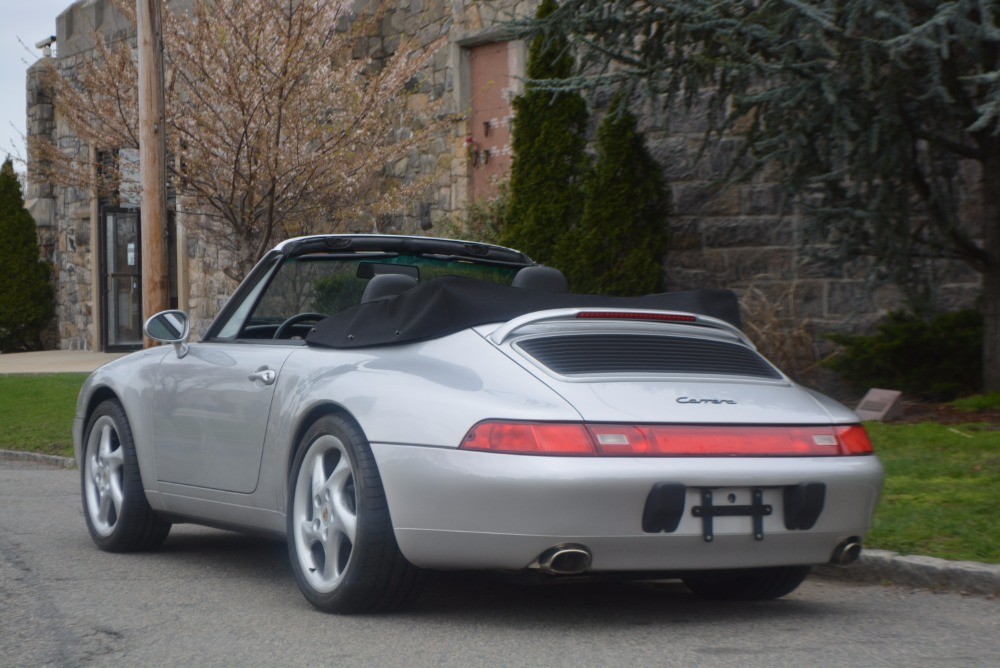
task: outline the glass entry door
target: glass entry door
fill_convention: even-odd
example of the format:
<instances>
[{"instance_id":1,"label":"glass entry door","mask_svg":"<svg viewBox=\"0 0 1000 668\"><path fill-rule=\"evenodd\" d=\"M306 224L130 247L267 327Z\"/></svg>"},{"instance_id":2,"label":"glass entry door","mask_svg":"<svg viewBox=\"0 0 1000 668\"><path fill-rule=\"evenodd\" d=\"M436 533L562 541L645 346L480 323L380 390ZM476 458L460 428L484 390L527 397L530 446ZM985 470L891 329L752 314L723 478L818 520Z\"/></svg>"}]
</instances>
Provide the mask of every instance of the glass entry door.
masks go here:
<instances>
[{"instance_id":1,"label":"glass entry door","mask_svg":"<svg viewBox=\"0 0 1000 668\"><path fill-rule=\"evenodd\" d=\"M105 350L124 350L140 348L143 342L141 297L142 291L140 240L140 219L138 210L118 210L105 208L103 214L102 239L102 266L103 288L102 313L104 326L102 335Z\"/></svg>"}]
</instances>

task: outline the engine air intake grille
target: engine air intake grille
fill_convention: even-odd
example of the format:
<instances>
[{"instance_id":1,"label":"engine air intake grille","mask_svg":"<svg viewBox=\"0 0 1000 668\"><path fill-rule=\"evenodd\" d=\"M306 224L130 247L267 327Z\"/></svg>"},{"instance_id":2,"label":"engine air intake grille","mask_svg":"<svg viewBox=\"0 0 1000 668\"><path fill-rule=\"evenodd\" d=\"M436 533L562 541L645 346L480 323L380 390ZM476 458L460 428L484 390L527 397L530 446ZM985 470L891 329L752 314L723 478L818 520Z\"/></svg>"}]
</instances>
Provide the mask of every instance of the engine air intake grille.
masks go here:
<instances>
[{"instance_id":1,"label":"engine air intake grille","mask_svg":"<svg viewBox=\"0 0 1000 668\"><path fill-rule=\"evenodd\" d=\"M754 351L742 345L720 341L673 336L586 334L580 335L534 338L521 341L516 344L523 351L554 372L567 376L609 373L644 373L733 375L775 379L781 378L780 374Z\"/></svg>"}]
</instances>

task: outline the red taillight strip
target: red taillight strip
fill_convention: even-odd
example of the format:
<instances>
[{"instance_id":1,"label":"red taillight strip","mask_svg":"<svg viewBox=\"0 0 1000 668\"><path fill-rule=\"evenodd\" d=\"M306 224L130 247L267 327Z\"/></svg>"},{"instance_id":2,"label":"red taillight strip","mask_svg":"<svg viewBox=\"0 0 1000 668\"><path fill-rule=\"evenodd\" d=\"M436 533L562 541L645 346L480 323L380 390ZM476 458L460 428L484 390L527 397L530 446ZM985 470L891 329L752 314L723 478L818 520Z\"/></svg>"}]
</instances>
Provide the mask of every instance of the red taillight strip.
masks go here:
<instances>
[{"instance_id":1,"label":"red taillight strip","mask_svg":"<svg viewBox=\"0 0 1000 668\"><path fill-rule=\"evenodd\" d=\"M722 426L656 425L635 425L513 422L490 420L475 425L466 435L460 447L469 450L514 454L589 456L650 456L669 457L732 456L756 457L763 456L838 456L871 454L873 450L866 432L861 425L829 426Z\"/></svg>"},{"instance_id":2,"label":"red taillight strip","mask_svg":"<svg viewBox=\"0 0 1000 668\"><path fill-rule=\"evenodd\" d=\"M575 316L579 319L607 319L630 320L664 321L671 322L697 322L698 318L694 316L677 314L661 313L627 312L599 311L581 311Z\"/></svg>"},{"instance_id":3,"label":"red taillight strip","mask_svg":"<svg viewBox=\"0 0 1000 668\"><path fill-rule=\"evenodd\" d=\"M464 449L507 453L557 455L597 455L589 433L583 424L564 423L531 423L487 421L474 426L466 435L460 447Z\"/></svg>"}]
</instances>

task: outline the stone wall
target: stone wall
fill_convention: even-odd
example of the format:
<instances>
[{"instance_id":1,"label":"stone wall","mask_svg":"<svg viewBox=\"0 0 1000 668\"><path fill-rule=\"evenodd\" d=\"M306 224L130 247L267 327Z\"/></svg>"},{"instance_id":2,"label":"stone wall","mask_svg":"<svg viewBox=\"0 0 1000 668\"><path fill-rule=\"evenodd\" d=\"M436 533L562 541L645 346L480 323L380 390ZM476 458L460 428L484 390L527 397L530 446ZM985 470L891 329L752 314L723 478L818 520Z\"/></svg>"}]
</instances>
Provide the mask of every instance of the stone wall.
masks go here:
<instances>
[{"instance_id":1,"label":"stone wall","mask_svg":"<svg viewBox=\"0 0 1000 668\"><path fill-rule=\"evenodd\" d=\"M413 233L434 233L433 228L446 222L466 206L472 168L464 141L471 134L469 124L470 99L467 47L498 40L502 22L508 17L534 13L538 0L504 0L486 3L475 0L399 0L398 9L387 16L383 25L384 41L369 45L370 50L395 48L403 40L411 40L423 48L447 32L447 45L435 53L410 95L408 102L410 109L449 122L444 134L434 139L421 153L395 166L393 175L407 180L430 179L433 184L424 196L394 221L393 229Z\"/></svg>"},{"instance_id":2,"label":"stone wall","mask_svg":"<svg viewBox=\"0 0 1000 668\"><path fill-rule=\"evenodd\" d=\"M192 340L201 338L230 295L237 287L237 282L227 276L225 269L235 263L231 252L223 249L217 239L227 233L220 222L198 212L197 202L190 198L180 198L177 230L187 238L179 252L186 252L186 259L182 262L181 271L186 266L189 285L187 305L181 300L181 307L190 313L192 324Z\"/></svg>"},{"instance_id":3,"label":"stone wall","mask_svg":"<svg viewBox=\"0 0 1000 668\"><path fill-rule=\"evenodd\" d=\"M697 161L706 128L699 116L682 119L674 119L670 131L646 118L644 129L652 153L662 165L674 198L668 224L671 233L670 250L663 261L668 288L675 291L705 286L731 288L742 294L752 290L765 296L774 307L777 316L807 324L816 339L818 358L832 349L820 336L828 332L868 332L891 311L906 308L902 292L886 281L873 278L872 258L859 257L847 262L832 259L829 247L803 244L802 219L783 210L781 185L767 172L747 185L719 186L741 145L738 137L723 139ZM940 262L941 281L937 286L938 307L948 311L974 307L981 290L980 276L963 262ZM973 192L967 198L967 215L973 216L977 198Z\"/></svg>"},{"instance_id":4,"label":"stone wall","mask_svg":"<svg viewBox=\"0 0 1000 668\"><path fill-rule=\"evenodd\" d=\"M43 261L53 266L53 276L54 288L58 287L58 276L55 271L55 261L59 235L55 221L55 189L53 185L37 176L38 165L29 159L29 170L25 194L25 207L35 220L39 243L39 255ZM48 56L28 68L26 86L26 118L27 136L51 137L55 129L55 115L51 92L44 84L42 75L48 64L53 60ZM59 331L60 318L57 313L42 335L43 346L48 349L58 347L61 337ZM58 300L58 289L55 292Z\"/></svg>"},{"instance_id":5,"label":"stone wall","mask_svg":"<svg viewBox=\"0 0 1000 668\"><path fill-rule=\"evenodd\" d=\"M55 322L55 337L59 348L74 350L92 350L93 320L98 317L92 298L92 252L97 240L91 238L91 196L86 190L57 186L38 179L29 149L28 198L25 203L37 223L40 244L45 258L52 266L56 297ZM63 71L71 71L78 63L79 56L57 59L45 58L29 68L27 97L28 137L45 139L53 142L65 153L86 158L89 150L54 113L51 92L44 84L43 70L54 62Z\"/></svg>"}]
</instances>

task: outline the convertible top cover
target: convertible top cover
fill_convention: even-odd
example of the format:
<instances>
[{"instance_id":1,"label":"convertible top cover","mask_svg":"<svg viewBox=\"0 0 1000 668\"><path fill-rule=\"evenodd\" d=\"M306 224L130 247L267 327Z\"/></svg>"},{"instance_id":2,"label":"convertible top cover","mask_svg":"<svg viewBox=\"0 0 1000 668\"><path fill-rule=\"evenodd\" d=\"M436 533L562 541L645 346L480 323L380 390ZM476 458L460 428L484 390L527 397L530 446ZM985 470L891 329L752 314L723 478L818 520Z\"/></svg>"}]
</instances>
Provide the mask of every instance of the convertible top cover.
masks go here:
<instances>
[{"instance_id":1,"label":"convertible top cover","mask_svg":"<svg viewBox=\"0 0 1000 668\"><path fill-rule=\"evenodd\" d=\"M518 288L457 276L444 276L426 282L396 296L360 304L324 319L307 335L306 342L311 345L343 349L395 345L433 339L484 324L507 321L521 315L538 311L565 308L615 308L683 311L718 318L740 327L740 318L737 297L731 290L710 289L632 297L622 297L550 293L526 288Z\"/></svg>"}]
</instances>

